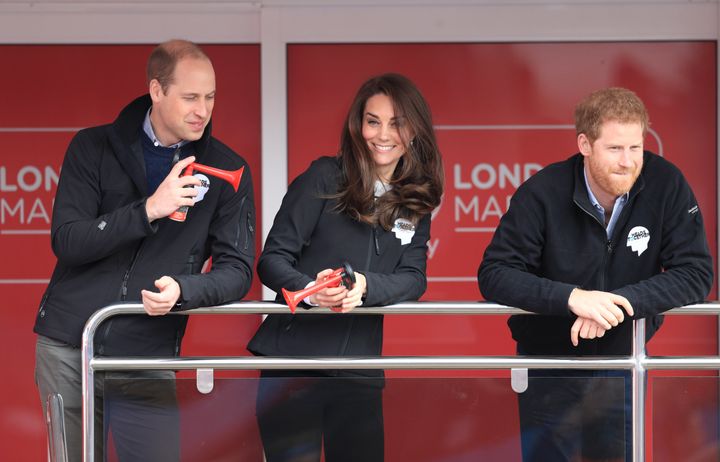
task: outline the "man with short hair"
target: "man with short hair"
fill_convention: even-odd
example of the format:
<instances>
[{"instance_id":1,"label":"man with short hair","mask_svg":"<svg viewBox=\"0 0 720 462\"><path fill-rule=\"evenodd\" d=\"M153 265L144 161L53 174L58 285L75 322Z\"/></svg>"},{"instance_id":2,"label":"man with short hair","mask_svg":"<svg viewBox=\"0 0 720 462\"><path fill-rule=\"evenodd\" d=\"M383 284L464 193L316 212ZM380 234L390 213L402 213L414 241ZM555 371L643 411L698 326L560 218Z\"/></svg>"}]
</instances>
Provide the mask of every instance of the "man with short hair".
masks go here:
<instances>
[{"instance_id":1,"label":"man with short hair","mask_svg":"<svg viewBox=\"0 0 720 462\"><path fill-rule=\"evenodd\" d=\"M141 301L148 315L115 317L100 325L95 340L98 354L126 356L178 356L188 316L163 316L170 311L215 305L243 298L250 288L254 261L254 207L252 181L246 161L211 135L211 116L215 100L215 75L210 58L195 44L177 39L157 46L148 58L147 75L149 93L128 104L112 124L80 130L70 143L63 163L53 211L51 242L58 261L39 308L34 329L38 336L36 350L36 381L44 408L47 395L60 392L64 400L67 444L70 461L82 461L81 335L85 322L98 309L117 302ZM120 460L179 461L179 426L173 371L145 371L141 372L106 372L98 390L104 401L106 432L109 426ZM237 193L225 180L205 175L180 176L192 162L230 171L243 170ZM103 431L96 429L95 460L102 460ZM167 218L180 207L189 207L184 222ZM97 400L95 414L102 415L104 402ZM203 265L212 256L212 268L202 274ZM104 421L96 415L96 426Z\"/></svg>"},{"instance_id":2,"label":"man with short hair","mask_svg":"<svg viewBox=\"0 0 720 462\"><path fill-rule=\"evenodd\" d=\"M629 355L631 351L632 318L647 318L648 340L663 322L660 313L672 308L704 300L713 284L713 268L698 203L681 172L668 161L642 148L649 121L645 106L635 93L621 88L607 88L591 94L576 107L575 118L579 153L563 161L548 166L526 181L513 196L508 212L503 216L478 270L479 288L486 299L538 313L544 316L517 315L508 320L519 354L548 356ZM519 395L523 461L632 460L629 374L625 371L569 371L533 370L527 390Z\"/></svg>"}]
</instances>

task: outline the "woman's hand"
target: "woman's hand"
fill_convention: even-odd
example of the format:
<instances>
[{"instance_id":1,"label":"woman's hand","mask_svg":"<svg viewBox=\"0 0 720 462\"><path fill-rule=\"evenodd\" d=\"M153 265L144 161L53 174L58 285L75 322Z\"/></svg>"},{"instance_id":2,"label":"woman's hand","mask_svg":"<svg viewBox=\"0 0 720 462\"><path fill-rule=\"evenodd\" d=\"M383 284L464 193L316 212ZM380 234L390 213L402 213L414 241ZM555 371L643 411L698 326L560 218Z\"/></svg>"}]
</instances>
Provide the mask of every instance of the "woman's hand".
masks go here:
<instances>
[{"instance_id":1,"label":"woman's hand","mask_svg":"<svg viewBox=\"0 0 720 462\"><path fill-rule=\"evenodd\" d=\"M312 304L323 307L328 307L337 312L347 313L351 311L356 307L362 304L362 297L365 295L367 286L366 279L363 274L356 272L355 275L356 281L352 289L349 290L342 285L335 287L328 287L310 296L309 300ZM315 284L319 284L325 281L333 273L333 269L325 269L317 274Z\"/></svg>"},{"instance_id":2,"label":"woman's hand","mask_svg":"<svg viewBox=\"0 0 720 462\"><path fill-rule=\"evenodd\" d=\"M361 273L355 272L356 281L352 289L348 291L339 308L334 311L345 313L351 312L356 307L362 304L362 297L366 294L367 284L365 276Z\"/></svg>"},{"instance_id":3,"label":"woman's hand","mask_svg":"<svg viewBox=\"0 0 720 462\"><path fill-rule=\"evenodd\" d=\"M341 285L337 287L328 287L310 296L309 300L312 304L323 307L337 307L341 306L343 300L346 296L348 292L348 289ZM317 274L315 284L319 284L325 281L333 273L333 269L325 269Z\"/></svg>"}]
</instances>

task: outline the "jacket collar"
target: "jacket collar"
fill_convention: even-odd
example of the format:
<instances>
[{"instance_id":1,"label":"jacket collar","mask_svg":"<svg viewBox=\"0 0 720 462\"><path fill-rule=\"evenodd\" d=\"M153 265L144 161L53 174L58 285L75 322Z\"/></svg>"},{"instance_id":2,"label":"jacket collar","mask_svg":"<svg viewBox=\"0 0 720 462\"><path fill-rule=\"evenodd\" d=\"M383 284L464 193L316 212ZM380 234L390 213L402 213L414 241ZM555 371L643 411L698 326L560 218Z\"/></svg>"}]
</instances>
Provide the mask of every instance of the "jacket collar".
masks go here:
<instances>
[{"instance_id":1,"label":"jacket collar","mask_svg":"<svg viewBox=\"0 0 720 462\"><path fill-rule=\"evenodd\" d=\"M141 140L142 125L146 114L152 103L149 93L137 98L125 107L111 125L110 140L114 152L123 168L130 177L143 196L147 195L147 184ZM192 143L192 150L200 163L208 147L210 139L212 121L210 121L200 139Z\"/></svg>"}]
</instances>

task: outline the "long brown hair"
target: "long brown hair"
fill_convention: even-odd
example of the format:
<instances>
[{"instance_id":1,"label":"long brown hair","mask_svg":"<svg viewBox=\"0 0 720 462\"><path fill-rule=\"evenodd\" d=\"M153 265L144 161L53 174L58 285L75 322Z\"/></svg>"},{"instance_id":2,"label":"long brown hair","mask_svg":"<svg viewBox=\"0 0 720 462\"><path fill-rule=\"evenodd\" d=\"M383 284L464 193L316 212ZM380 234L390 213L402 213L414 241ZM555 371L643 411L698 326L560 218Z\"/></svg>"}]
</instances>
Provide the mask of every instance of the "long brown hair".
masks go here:
<instances>
[{"instance_id":1,"label":"long brown hair","mask_svg":"<svg viewBox=\"0 0 720 462\"><path fill-rule=\"evenodd\" d=\"M339 211L346 213L360 221L390 229L397 218L406 218L415 224L439 205L443 191L444 177L442 162L435 136L429 106L415 85L407 78L398 74L385 74L369 79L360 87L350 108L341 134L339 158L341 164L342 178L337 195ZM392 100L395 117L403 119L403 128L399 131L407 150L400 159L390 180L390 189L378 199L374 200L374 185L378 177L372 155L362 134L363 120L367 100L378 94L384 94Z\"/></svg>"}]
</instances>

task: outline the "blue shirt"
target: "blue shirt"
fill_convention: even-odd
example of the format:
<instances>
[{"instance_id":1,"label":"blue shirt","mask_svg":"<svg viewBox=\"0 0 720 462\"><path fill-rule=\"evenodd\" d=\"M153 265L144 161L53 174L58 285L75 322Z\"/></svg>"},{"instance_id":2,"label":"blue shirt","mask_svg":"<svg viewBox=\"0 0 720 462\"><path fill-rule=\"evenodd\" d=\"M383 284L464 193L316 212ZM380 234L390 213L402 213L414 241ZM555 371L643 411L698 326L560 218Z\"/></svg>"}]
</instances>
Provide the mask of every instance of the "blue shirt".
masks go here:
<instances>
[{"instance_id":1,"label":"blue shirt","mask_svg":"<svg viewBox=\"0 0 720 462\"><path fill-rule=\"evenodd\" d=\"M151 124L150 115L152 107L147 111L143 124L143 130L150 139L155 147L162 146L162 147L173 148L173 149L181 147L189 142L186 140L180 140L179 142L169 146L164 146L157 138L155 134Z\"/></svg>"},{"instance_id":2,"label":"blue shirt","mask_svg":"<svg viewBox=\"0 0 720 462\"><path fill-rule=\"evenodd\" d=\"M610 238L616 223L629 197L629 193L625 193L615 200L611 216L606 226L606 233L608 238ZM605 210L599 203L592 191L588 182L586 171L583 169L584 178L589 198L595 209L597 215L602 223L605 223Z\"/></svg>"}]
</instances>

